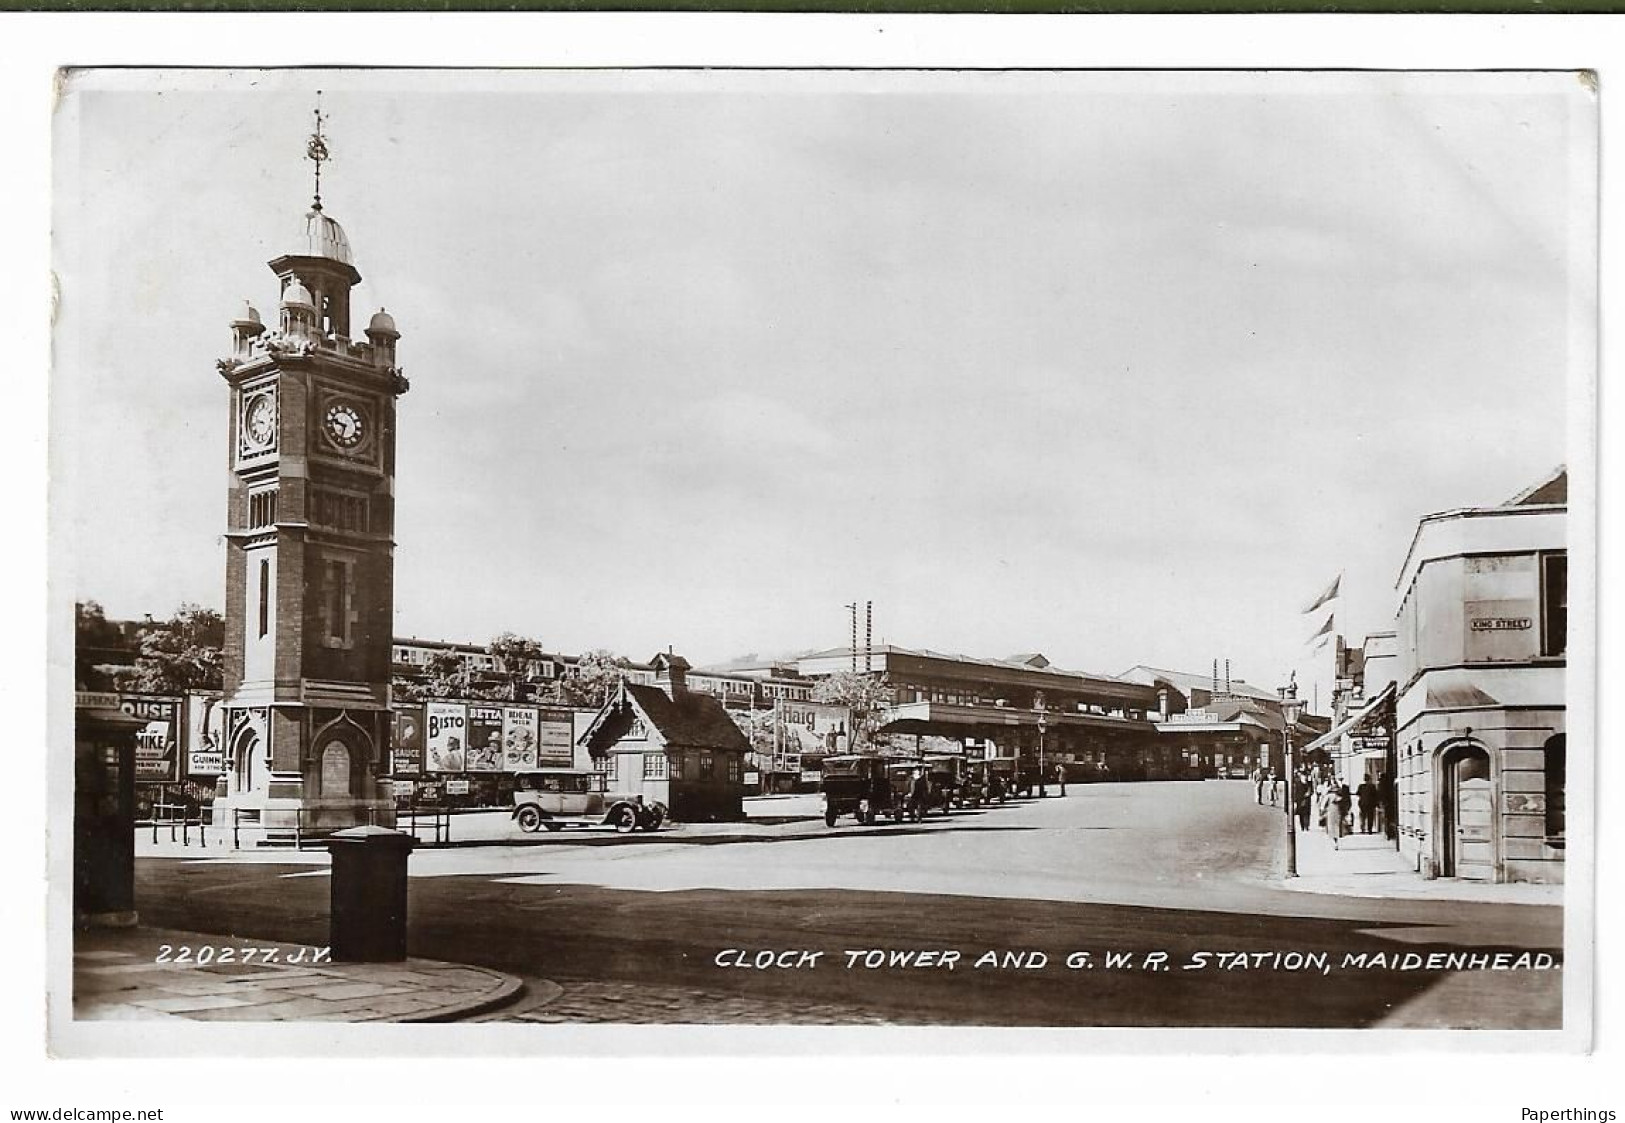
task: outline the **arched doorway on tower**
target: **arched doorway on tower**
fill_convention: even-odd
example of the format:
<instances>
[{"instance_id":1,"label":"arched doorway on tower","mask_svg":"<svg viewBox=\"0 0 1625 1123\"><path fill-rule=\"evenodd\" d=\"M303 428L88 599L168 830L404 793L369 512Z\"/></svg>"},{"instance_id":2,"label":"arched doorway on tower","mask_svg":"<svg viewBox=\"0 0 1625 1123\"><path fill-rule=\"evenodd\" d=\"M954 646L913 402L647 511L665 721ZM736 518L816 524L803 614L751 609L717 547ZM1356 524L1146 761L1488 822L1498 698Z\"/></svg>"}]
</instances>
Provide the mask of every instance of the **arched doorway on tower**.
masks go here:
<instances>
[{"instance_id":1,"label":"arched doorway on tower","mask_svg":"<svg viewBox=\"0 0 1625 1123\"><path fill-rule=\"evenodd\" d=\"M1441 875L1465 880L1494 881L1496 868L1496 836L1494 779L1488 750L1478 742L1467 741L1450 745L1439 756Z\"/></svg>"},{"instance_id":2,"label":"arched doorway on tower","mask_svg":"<svg viewBox=\"0 0 1625 1123\"><path fill-rule=\"evenodd\" d=\"M232 782L231 795L239 795L253 791L260 776L261 763L258 759L262 742L253 726L244 726L239 732L232 745Z\"/></svg>"}]
</instances>

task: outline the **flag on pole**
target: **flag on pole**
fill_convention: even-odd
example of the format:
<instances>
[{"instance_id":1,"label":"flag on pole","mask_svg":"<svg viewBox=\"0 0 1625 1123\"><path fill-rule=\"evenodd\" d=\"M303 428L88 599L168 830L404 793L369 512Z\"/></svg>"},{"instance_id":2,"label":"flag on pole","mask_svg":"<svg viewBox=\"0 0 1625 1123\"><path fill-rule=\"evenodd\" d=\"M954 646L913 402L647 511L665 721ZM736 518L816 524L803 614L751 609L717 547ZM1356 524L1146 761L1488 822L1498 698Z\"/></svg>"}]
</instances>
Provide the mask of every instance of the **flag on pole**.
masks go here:
<instances>
[{"instance_id":1,"label":"flag on pole","mask_svg":"<svg viewBox=\"0 0 1625 1123\"><path fill-rule=\"evenodd\" d=\"M1312 612L1338 597L1340 589L1341 571L1325 590L1314 599L1302 612L1306 614Z\"/></svg>"},{"instance_id":2,"label":"flag on pole","mask_svg":"<svg viewBox=\"0 0 1625 1123\"><path fill-rule=\"evenodd\" d=\"M1317 652L1329 642L1330 634L1323 632L1317 635L1320 637L1314 640L1311 647L1311 653Z\"/></svg>"},{"instance_id":3,"label":"flag on pole","mask_svg":"<svg viewBox=\"0 0 1625 1123\"><path fill-rule=\"evenodd\" d=\"M1322 626L1308 638L1305 642L1322 641L1334 630L1335 612L1329 614Z\"/></svg>"}]
</instances>

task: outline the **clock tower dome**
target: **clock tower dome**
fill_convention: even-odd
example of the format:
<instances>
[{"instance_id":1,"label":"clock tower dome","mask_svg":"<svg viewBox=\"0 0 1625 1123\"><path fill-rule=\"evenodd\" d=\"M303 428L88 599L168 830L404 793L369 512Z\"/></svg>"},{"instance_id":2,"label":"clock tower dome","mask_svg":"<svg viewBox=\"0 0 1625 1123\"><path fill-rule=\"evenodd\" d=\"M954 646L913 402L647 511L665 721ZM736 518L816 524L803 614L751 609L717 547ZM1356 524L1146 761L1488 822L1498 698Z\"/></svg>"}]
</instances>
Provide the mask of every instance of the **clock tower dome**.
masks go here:
<instances>
[{"instance_id":1,"label":"clock tower dome","mask_svg":"<svg viewBox=\"0 0 1625 1123\"><path fill-rule=\"evenodd\" d=\"M385 780L389 757L397 400L409 387L397 364L395 320L383 309L371 317L361 341L351 336L351 292L360 280L344 230L322 210L319 173L327 155L319 109L307 155L316 162L316 197L285 252L268 263L280 283L275 324L267 325L247 303L231 323L233 351L216 365L229 387L225 694L227 763L216 808L250 812L271 831L325 831L368 823L393 826L393 800Z\"/></svg>"}]
</instances>

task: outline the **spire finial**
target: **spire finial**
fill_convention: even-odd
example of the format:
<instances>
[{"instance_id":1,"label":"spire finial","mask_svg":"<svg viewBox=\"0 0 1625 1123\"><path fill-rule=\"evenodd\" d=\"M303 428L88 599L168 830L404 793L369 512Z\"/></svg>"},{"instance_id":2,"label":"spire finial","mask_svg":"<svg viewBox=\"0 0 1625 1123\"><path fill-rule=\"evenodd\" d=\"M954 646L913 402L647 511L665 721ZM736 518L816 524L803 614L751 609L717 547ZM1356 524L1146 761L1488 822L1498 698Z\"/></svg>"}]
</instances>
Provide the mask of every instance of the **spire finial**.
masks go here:
<instances>
[{"instance_id":1,"label":"spire finial","mask_svg":"<svg viewBox=\"0 0 1625 1123\"><path fill-rule=\"evenodd\" d=\"M322 164L331 159L322 131L326 116L321 112L320 100L322 91L318 90L316 106L313 111L314 121L314 130L307 143L306 158L315 163L315 181L313 209L318 212L322 210L320 187Z\"/></svg>"}]
</instances>

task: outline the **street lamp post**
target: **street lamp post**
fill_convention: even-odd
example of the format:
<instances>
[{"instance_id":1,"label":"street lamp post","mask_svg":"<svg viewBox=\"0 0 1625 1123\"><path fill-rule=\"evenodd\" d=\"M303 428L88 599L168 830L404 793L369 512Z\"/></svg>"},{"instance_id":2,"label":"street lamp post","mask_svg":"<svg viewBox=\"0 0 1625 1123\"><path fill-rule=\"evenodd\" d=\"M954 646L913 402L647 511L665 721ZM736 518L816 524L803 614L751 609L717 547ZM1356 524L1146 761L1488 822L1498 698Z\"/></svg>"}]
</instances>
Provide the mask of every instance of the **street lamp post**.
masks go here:
<instances>
[{"instance_id":1,"label":"street lamp post","mask_svg":"<svg viewBox=\"0 0 1625 1123\"><path fill-rule=\"evenodd\" d=\"M1041 709L1037 718L1037 725L1039 737L1038 752L1039 778L1039 795L1041 799L1046 796L1045 745L1044 741L1047 721L1045 712Z\"/></svg>"},{"instance_id":2,"label":"street lamp post","mask_svg":"<svg viewBox=\"0 0 1625 1123\"><path fill-rule=\"evenodd\" d=\"M1295 792L1296 778L1293 758L1292 729L1301 714L1302 704L1296 697L1295 677L1289 684L1278 689L1283 720L1284 766L1286 775L1285 810L1287 818L1285 878L1294 878L1298 876L1297 863L1296 813Z\"/></svg>"}]
</instances>

